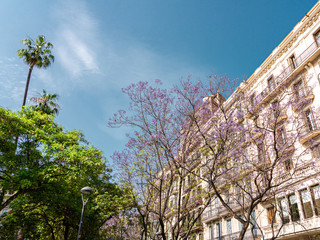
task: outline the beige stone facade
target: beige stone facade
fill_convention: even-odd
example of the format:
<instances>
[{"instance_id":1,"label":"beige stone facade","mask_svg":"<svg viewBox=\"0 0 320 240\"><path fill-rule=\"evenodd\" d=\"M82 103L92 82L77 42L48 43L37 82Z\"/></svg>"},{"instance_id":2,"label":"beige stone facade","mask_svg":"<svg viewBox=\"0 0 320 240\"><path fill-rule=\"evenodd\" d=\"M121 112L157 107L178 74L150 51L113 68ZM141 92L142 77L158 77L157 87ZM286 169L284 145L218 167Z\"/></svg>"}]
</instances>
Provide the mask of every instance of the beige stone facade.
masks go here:
<instances>
[{"instance_id":1,"label":"beige stone facade","mask_svg":"<svg viewBox=\"0 0 320 240\"><path fill-rule=\"evenodd\" d=\"M254 73L249 79L241 84L237 90L242 92L251 99L252 110L263 109L275 100L280 92L288 91L292 92L282 100L290 103L291 108L287 109L284 119L290 119L299 114L303 116L299 121L304 121L299 134L299 140L295 145L295 155L304 152L303 163L306 167L300 168L300 172L295 174L293 179L282 187L274 197L273 203L277 205L277 209L266 201L256 207L253 214L258 228L248 231L246 239L269 239L278 234L278 239L320 239L320 160L320 120L320 10L319 1L295 27ZM230 217L229 212L219 205L218 201L213 201L205 210L201 219L203 228L190 239L203 240L226 239L237 239L242 226L234 217ZM244 122L249 121L252 115L249 110L245 115ZM234 94L223 104L231 104ZM280 177L285 178L286 173L284 171ZM293 123L286 121L284 125ZM291 164L301 164L299 161Z\"/></svg>"},{"instance_id":2,"label":"beige stone facade","mask_svg":"<svg viewBox=\"0 0 320 240\"><path fill-rule=\"evenodd\" d=\"M211 104L223 104L225 110L238 108L243 113L237 120L245 126L256 123L265 126L268 122L268 127L275 131L274 136L277 136L276 144L283 144L290 138L295 138L291 145L287 145L286 149L282 150L288 157L283 157L274 167L272 184L282 183L272 189L253 210L250 216L253 221L246 233L245 239L320 239L320 3L318 2L294 28L288 35L252 75L249 79L242 83L228 99L219 98L219 94L203 99ZM182 187L181 206L188 209L191 219L200 212L202 216L194 224L188 239L195 240L229 240L238 239L242 225L229 210L222 206L218 198L211 195L209 202L205 191L210 192L210 187L204 179L208 171L204 166L209 167L204 163L208 156L196 150L201 147L198 141L198 145L190 145L190 154L189 159L191 164L182 177L178 177ZM253 134L245 139L246 144L239 144L239 148L245 148L249 159L257 159L249 164L239 158L233 168L239 170L239 174L261 168L273 163L270 159L276 154L269 152L267 144L251 143L262 136ZM228 199L228 205L235 213L244 214L248 207L246 202L239 204L237 189L231 183L221 182L220 186L228 186L222 193L224 199ZM176 180L168 201L169 207L165 215L175 223L175 207L179 201L177 197L179 185ZM272 114L268 114L270 107L279 104L283 106L276 119ZM259 191L257 186L265 183L262 181L251 188L251 182L241 180L245 183L244 191ZM185 239L183 231L190 231L181 224L181 239ZM210 119L202 127L209 128L214 120ZM167 238L171 240L170 231L170 224L168 224ZM270 140L264 139L265 143Z\"/></svg>"}]
</instances>

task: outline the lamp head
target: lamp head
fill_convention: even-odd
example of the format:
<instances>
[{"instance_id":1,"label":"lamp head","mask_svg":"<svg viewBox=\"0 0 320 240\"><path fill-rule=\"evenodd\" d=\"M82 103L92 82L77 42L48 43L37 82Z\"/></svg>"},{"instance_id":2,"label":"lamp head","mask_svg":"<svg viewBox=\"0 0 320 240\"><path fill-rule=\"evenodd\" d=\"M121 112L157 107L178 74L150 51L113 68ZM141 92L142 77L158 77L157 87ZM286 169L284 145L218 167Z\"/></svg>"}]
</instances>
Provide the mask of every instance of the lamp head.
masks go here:
<instances>
[{"instance_id":1,"label":"lamp head","mask_svg":"<svg viewBox=\"0 0 320 240\"><path fill-rule=\"evenodd\" d=\"M83 188L79 191L83 194L92 194L93 193L93 189L91 187L87 186Z\"/></svg>"}]
</instances>

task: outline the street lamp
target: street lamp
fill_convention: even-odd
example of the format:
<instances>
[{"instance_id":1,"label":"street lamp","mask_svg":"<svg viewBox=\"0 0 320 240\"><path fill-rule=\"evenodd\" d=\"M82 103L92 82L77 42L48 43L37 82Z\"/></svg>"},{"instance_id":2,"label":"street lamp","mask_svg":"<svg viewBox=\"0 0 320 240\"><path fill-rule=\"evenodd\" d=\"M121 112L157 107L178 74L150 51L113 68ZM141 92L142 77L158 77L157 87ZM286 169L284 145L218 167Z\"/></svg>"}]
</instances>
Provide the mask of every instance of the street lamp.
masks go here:
<instances>
[{"instance_id":1,"label":"street lamp","mask_svg":"<svg viewBox=\"0 0 320 240\"><path fill-rule=\"evenodd\" d=\"M90 193L91 194L93 193L93 189L92 188L87 186L88 187L85 187L80 190L81 194L82 200L83 205L82 210L80 222L78 233L77 240L81 239L80 238L81 229L83 220L83 217L85 206L87 203L90 197ZM83 193L84 194L89 195L86 201L84 201Z\"/></svg>"}]
</instances>

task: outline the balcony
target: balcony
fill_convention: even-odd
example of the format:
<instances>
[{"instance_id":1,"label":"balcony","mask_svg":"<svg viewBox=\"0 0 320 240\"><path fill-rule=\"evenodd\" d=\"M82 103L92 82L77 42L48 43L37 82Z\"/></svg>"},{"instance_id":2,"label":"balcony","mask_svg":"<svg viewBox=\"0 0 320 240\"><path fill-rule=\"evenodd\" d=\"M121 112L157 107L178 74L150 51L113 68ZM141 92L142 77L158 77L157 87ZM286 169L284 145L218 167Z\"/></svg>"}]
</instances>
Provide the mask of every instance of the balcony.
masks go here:
<instances>
[{"instance_id":1,"label":"balcony","mask_svg":"<svg viewBox=\"0 0 320 240\"><path fill-rule=\"evenodd\" d=\"M308 87L299 92L300 93L296 92L294 95L294 98L292 103L292 107L295 112L300 111L306 107L308 105L313 102L314 98L314 93L313 95L312 89L309 85Z\"/></svg>"},{"instance_id":2,"label":"balcony","mask_svg":"<svg viewBox=\"0 0 320 240\"><path fill-rule=\"evenodd\" d=\"M216 237L212 239L210 238L207 240L238 240L240 233L241 232L235 232L230 234L219 236L221 237ZM247 230L246 234L245 235L244 239L249 240L256 240L261 239L261 234L257 231L259 230L254 230L254 236L252 236L251 230Z\"/></svg>"},{"instance_id":3,"label":"balcony","mask_svg":"<svg viewBox=\"0 0 320 240\"><path fill-rule=\"evenodd\" d=\"M285 122L287 120L288 116L286 112L274 112L274 114L271 114L270 117L270 125L272 128L276 126L278 126Z\"/></svg>"},{"instance_id":4,"label":"balcony","mask_svg":"<svg viewBox=\"0 0 320 240\"><path fill-rule=\"evenodd\" d=\"M273 96L277 94L278 90L283 86L299 72L307 61L311 61L316 57L316 53L318 53L319 49L318 44L320 44L320 40L318 38L317 42L313 42L306 50L295 59L294 63L291 64L287 67L277 76L276 76L273 84L267 87L259 94L255 97L255 106L253 107L257 108L260 105L270 100Z\"/></svg>"},{"instance_id":5,"label":"balcony","mask_svg":"<svg viewBox=\"0 0 320 240\"><path fill-rule=\"evenodd\" d=\"M320 135L320 122L317 118L317 120L310 120L306 121L305 125L300 129L300 136L299 136L301 145L302 144L309 144L318 139Z\"/></svg>"},{"instance_id":6,"label":"balcony","mask_svg":"<svg viewBox=\"0 0 320 240\"><path fill-rule=\"evenodd\" d=\"M197 220L194 224L191 229L191 232L202 231L203 231L203 225L201 221L199 220ZM182 235L187 232L190 228L192 226L189 226L189 223L185 223L183 227L182 225L181 233Z\"/></svg>"},{"instance_id":7,"label":"balcony","mask_svg":"<svg viewBox=\"0 0 320 240\"><path fill-rule=\"evenodd\" d=\"M223 216L227 215L229 212L225 207L221 206L220 206L217 208L208 209L203 213L202 217L202 221L206 223L207 222L214 220ZM239 205L235 203L232 203L228 205L234 210L240 207L239 206Z\"/></svg>"},{"instance_id":8,"label":"balcony","mask_svg":"<svg viewBox=\"0 0 320 240\"><path fill-rule=\"evenodd\" d=\"M201 205L203 202L201 196L199 195L200 196L191 197L191 199L189 201L189 206L194 206Z\"/></svg>"},{"instance_id":9,"label":"balcony","mask_svg":"<svg viewBox=\"0 0 320 240\"><path fill-rule=\"evenodd\" d=\"M179 191L179 188L177 183L173 184L173 185L171 189L171 191L172 195L177 195Z\"/></svg>"},{"instance_id":10,"label":"balcony","mask_svg":"<svg viewBox=\"0 0 320 240\"><path fill-rule=\"evenodd\" d=\"M244 121L244 114L242 110L237 110L235 115L238 122L239 123L240 123Z\"/></svg>"}]
</instances>

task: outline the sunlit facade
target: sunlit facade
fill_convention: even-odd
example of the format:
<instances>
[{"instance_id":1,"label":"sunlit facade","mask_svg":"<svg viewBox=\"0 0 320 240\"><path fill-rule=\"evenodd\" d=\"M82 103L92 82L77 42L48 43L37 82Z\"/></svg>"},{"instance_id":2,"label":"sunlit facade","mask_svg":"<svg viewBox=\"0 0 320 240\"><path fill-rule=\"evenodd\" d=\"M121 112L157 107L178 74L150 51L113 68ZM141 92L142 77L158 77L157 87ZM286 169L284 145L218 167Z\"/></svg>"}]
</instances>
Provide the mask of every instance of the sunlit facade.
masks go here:
<instances>
[{"instance_id":1,"label":"sunlit facade","mask_svg":"<svg viewBox=\"0 0 320 240\"><path fill-rule=\"evenodd\" d=\"M294 152L292 156L300 155L300 158L289 158L282 162L282 171L277 172L274 177L282 180L291 177L288 181L281 185L281 189L275 191L269 202L266 198L254 210L251 215L255 222L248 228L245 239L271 239L274 235L279 239L320 239L320 6L319 1L293 29L283 41L277 46L266 60L255 71L250 78L240 84L237 89L227 100L223 99L219 104L232 105L240 101L238 97L240 93L247 97L246 103L251 105L242 108L243 114L240 120L245 125L251 121L258 121L254 113L258 111L263 112L267 107L279 104L280 101L286 103L286 108L279 113L280 117L276 120L277 128L278 143L284 144L290 136L288 129L296 126L297 140L292 148L288 148L286 152ZM201 218L192 226L191 235L188 239L195 240L230 240L237 239L242 228L242 224L231 215L229 211L222 206L218 199L214 198L206 208L204 204L206 199L199 189L207 189L208 185L195 176L204 176L206 170L198 167L203 159L196 150L192 149L190 153L190 160L194 159L193 173L183 175L182 196L181 201L183 206L188 207L191 217L202 211ZM256 155L259 161L265 161L268 154L264 146L257 145ZM176 190L173 190L169 202L171 210L177 203ZM228 204L237 212L236 205L231 201L237 197L236 189L232 189L234 195ZM185 239L183 235L184 230L182 225L181 239ZM167 215L174 217L172 211L168 211ZM217 103L217 98L213 98L209 101ZM170 231L165 235L170 239ZM267 121L270 119L259 119L259 121ZM298 119L297 124L292 119ZM248 149L249 156L252 150ZM188 203L183 202L188 198ZM273 116L268 116L272 120ZM239 168L244 169L244 165Z\"/></svg>"},{"instance_id":2,"label":"sunlit facade","mask_svg":"<svg viewBox=\"0 0 320 240\"><path fill-rule=\"evenodd\" d=\"M295 146L295 152L306 152L303 163L306 167L300 168L300 172L296 173L294 179L274 198L278 207L276 210L274 205L266 202L257 206L252 217L256 219L257 229L249 230L246 239L263 239L270 239L273 232L280 239L320 239L320 176L319 172L320 160L320 53L320 6L319 1L294 28L288 35L274 50L271 54L255 71L250 78L241 84L237 90L249 97L253 109L263 108L275 102L280 92L287 91L293 93L284 100L290 102L291 107L283 114L283 127L279 128L281 138L285 141L285 131L287 120L294 116L301 116L300 121L304 121L299 133L299 138ZM228 211L219 205L219 201L215 201L205 210L202 216L202 222L203 230L194 235L192 239L203 240L226 239L237 239L242 226L235 218L230 217ZM283 179L294 168L293 163L289 160L284 165L286 170L282 174ZM249 121L253 116L247 110L244 114L244 122ZM232 101L233 95L224 103L227 104Z\"/></svg>"}]
</instances>

